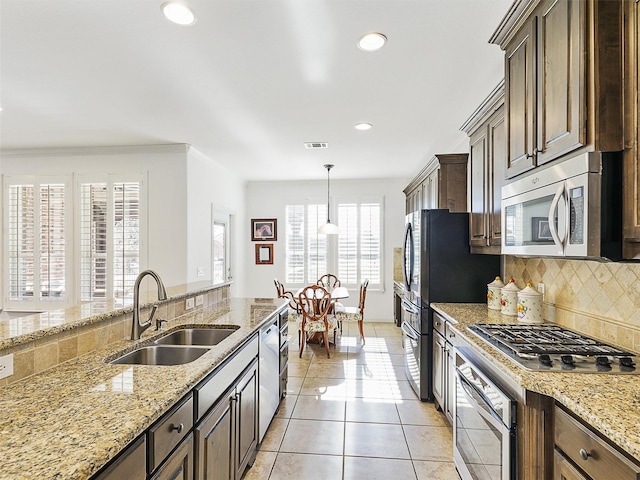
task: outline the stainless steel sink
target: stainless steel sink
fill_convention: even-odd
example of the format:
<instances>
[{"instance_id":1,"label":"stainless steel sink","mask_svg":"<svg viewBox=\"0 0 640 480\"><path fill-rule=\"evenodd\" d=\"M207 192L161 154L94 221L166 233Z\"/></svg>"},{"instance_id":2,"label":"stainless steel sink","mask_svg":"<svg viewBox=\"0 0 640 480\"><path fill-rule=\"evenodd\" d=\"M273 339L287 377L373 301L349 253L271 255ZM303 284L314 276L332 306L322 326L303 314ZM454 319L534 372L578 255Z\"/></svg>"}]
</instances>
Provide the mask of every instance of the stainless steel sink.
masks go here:
<instances>
[{"instance_id":1,"label":"stainless steel sink","mask_svg":"<svg viewBox=\"0 0 640 480\"><path fill-rule=\"evenodd\" d=\"M153 343L160 345L191 345L212 346L216 345L235 332L238 328L183 328L158 339Z\"/></svg>"},{"instance_id":2,"label":"stainless steel sink","mask_svg":"<svg viewBox=\"0 0 640 480\"><path fill-rule=\"evenodd\" d=\"M202 347L177 347L156 345L143 347L121 356L108 363L113 364L126 364L149 365L162 365L166 366L179 365L192 362L210 350Z\"/></svg>"}]
</instances>

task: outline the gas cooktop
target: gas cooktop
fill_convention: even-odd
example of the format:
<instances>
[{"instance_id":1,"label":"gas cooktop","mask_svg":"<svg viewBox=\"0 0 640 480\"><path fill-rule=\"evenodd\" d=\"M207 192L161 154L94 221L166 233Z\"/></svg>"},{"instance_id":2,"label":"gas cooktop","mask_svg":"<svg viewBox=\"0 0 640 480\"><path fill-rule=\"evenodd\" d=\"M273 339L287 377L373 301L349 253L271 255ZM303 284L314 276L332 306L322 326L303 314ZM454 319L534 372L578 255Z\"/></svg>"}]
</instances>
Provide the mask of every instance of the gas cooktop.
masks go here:
<instances>
[{"instance_id":1,"label":"gas cooktop","mask_svg":"<svg viewBox=\"0 0 640 480\"><path fill-rule=\"evenodd\" d=\"M468 327L473 333L505 354L527 370L584 373L601 373L640 374L640 368L636 368L635 354L557 325L553 324L478 324Z\"/></svg>"}]
</instances>

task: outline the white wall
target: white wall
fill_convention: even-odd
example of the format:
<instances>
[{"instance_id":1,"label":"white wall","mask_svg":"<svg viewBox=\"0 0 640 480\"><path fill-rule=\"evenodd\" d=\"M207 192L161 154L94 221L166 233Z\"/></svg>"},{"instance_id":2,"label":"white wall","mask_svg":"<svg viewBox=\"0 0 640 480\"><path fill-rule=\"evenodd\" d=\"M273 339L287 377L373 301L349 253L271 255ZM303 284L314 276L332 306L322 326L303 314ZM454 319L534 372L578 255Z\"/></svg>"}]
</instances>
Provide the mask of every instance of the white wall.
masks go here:
<instances>
[{"instance_id":1,"label":"white wall","mask_svg":"<svg viewBox=\"0 0 640 480\"><path fill-rule=\"evenodd\" d=\"M326 179L303 182L248 182L246 194L246 220L249 226L250 218L278 218L277 241L274 242L274 265L256 265L254 260L255 242L250 241L249 227L245 236L245 254L248 260L245 275L246 281L241 284L241 295L252 297L275 297L274 277L283 280L285 276L285 236L284 225L286 204L307 199L326 203L327 187ZM366 319L373 321L393 321L393 247L400 248L403 242L404 226L405 197L403 191L410 179L381 179L383 180L331 181L331 201L334 202L336 197L377 195L384 197L384 291L375 291L370 288L367 292ZM357 305L357 291L353 291L344 303L350 305Z\"/></svg>"},{"instance_id":2,"label":"white wall","mask_svg":"<svg viewBox=\"0 0 640 480\"><path fill-rule=\"evenodd\" d=\"M231 296L238 296L237 291L243 280L242 274L245 270L245 259L243 249L236 247L238 239L245 238L246 234L242 227L247 223L244 216L245 194L245 181L218 163L191 148L188 155L188 195L187 210L188 231L187 278L189 282L212 279L212 210L219 217L223 215L232 219L230 245L231 264L233 268L234 283L231 288ZM203 276L197 277L198 268L203 269Z\"/></svg>"}]
</instances>

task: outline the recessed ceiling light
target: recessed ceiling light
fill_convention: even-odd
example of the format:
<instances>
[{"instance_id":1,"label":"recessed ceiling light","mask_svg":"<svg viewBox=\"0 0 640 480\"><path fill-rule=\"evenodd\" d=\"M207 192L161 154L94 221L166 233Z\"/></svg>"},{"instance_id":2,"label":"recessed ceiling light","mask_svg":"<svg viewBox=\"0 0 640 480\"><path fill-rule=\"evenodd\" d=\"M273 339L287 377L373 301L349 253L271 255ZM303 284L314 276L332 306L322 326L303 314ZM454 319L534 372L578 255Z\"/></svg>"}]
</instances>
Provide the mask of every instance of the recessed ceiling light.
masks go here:
<instances>
[{"instance_id":1,"label":"recessed ceiling light","mask_svg":"<svg viewBox=\"0 0 640 480\"><path fill-rule=\"evenodd\" d=\"M161 7L163 13L167 19L177 24L187 26L195 24L196 18L194 12L189 6L184 3L177 1L168 1L163 3Z\"/></svg>"},{"instance_id":2,"label":"recessed ceiling light","mask_svg":"<svg viewBox=\"0 0 640 480\"><path fill-rule=\"evenodd\" d=\"M387 40L386 36L380 33L375 32L365 34L361 37L357 44L358 48L364 51L369 52L377 51L384 46Z\"/></svg>"},{"instance_id":3,"label":"recessed ceiling light","mask_svg":"<svg viewBox=\"0 0 640 480\"><path fill-rule=\"evenodd\" d=\"M359 123L355 125L355 129L363 131L368 130L372 128L372 124L368 123Z\"/></svg>"}]
</instances>

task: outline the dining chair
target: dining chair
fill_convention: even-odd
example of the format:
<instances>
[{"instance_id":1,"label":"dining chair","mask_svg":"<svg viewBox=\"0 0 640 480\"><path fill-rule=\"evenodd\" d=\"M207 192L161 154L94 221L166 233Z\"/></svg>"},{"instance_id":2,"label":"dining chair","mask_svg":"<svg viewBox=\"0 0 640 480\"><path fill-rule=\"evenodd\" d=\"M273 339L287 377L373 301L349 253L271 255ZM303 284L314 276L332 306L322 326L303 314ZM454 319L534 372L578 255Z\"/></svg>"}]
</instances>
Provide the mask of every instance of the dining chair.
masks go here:
<instances>
[{"instance_id":1,"label":"dining chair","mask_svg":"<svg viewBox=\"0 0 640 480\"><path fill-rule=\"evenodd\" d=\"M276 279L274 279L274 283L276 288L278 298L283 298L288 300L288 321L293 322L297 322L301 315L301 311L300 306L294 295L291 291L286 290L283 284Z\"/></svg>"},{"instance_id":2,"label":"dining chair","mask_svg":"<svg viewBox=\"0 0 640 480\"><path fill-rule=\"evenodd\" d=\"M317 284L325 288L330 290L336 287L341 286L341 283L337 276L330 274L325 274L318 279Z\"/></svg>"},{"instance_id":3,"label":"dining chair","mask_svg":"<svg viewBox=\"0 0 640 480\"><path fill-rule=\"evenodd\" d=\"M301 357L304 349L305 344L309 338L317 334L323 333L323 340L328 358L330 358L329 345L329 331L333 330L333 335L334 347L336 342L337 322L335 315L329 315L328 313L331 306L331 295L326 289L318 285L310 285L302 290L299 295L299 303L302 313L302 320L299 327L298 333L300 348L299 356Z\"/></svg>"},{"instance_id":4,"label":"dining chair","mask_svg":"<svg viewBox=\"0 0 640 480\"><path fill-rule=\"evenodd\" d=\"M337 317L341 333L342 335L342 322L357 322L363 345L365 344L365 339L363 327L364 313L366 296L366 292L369 281L367 278L360 286L359 299L359 303L357 307L336 307L336 317Z\"/></svg>"}]
</instances>

